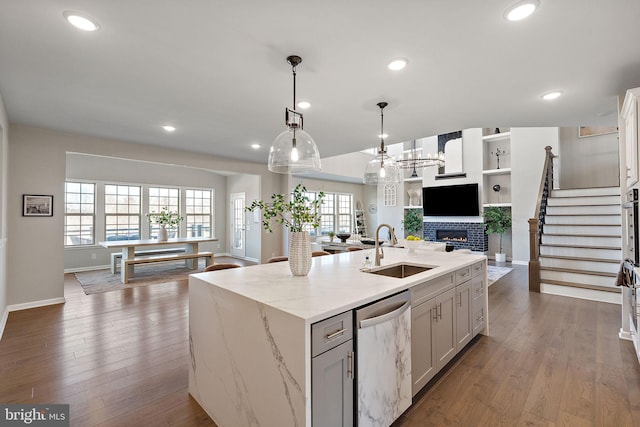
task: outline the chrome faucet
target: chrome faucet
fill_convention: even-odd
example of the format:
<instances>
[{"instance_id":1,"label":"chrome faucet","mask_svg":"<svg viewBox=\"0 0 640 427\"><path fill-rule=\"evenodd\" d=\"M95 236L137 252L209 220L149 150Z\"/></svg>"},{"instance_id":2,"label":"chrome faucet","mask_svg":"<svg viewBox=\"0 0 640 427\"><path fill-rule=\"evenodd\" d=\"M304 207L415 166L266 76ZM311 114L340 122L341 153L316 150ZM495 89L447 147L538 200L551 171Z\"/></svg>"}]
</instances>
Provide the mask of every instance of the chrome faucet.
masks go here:
<instances>
[{"instance_id":1,"label":"chrome faucet","mask_svg":"<svg viewBox=\"0 0 640 427\"><path fill-rule=\"evenodd\" d=\"M393 246L397 244L397 240L395 236L395 231L393 227L387 224L382 223L378 226L374 235L375 241L375 266L380 266L380 260L384 257L384 253L383 249L379 244L378 236L379 230L383 227L387 227L391 235L391 245Z\"/></svg>"}]
</instances>

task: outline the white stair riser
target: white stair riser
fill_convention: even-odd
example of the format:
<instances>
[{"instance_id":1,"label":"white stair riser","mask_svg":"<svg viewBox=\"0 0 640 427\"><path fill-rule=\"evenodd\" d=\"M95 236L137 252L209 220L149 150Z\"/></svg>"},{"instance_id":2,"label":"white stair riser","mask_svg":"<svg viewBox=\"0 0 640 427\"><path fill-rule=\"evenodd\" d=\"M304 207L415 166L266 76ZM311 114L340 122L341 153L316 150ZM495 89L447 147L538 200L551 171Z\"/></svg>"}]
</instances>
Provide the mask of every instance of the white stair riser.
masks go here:
<instances>
[{"instance_id":1,"label":"white stair riser","mask_svg":"<svg viewBox=\"0 0 640 427\"><path fill-rule=\"evenodd\" d=\"M584 224L619 225L621 225L621 215L574 215L568 216L546 215L545 220L545 224L553 225L556 224L573 224L577 225Z\"/></svg>"},{"instance_id":2,"label":"white stair riser","mask_svg":"<svg viewBox=\"0 0 640 427\"><path fill-rule=\"evenodd\" d=\"M557 198L553 197L548 199L548 206L564 206L587 205L620 205L621 201L620 196L598 196L596 197L567 197Z\"/></svg>"},{"instance_id":3,"label":"white stair riser","mask_svg":"<svg viewBox=\"0 0 640 427\"><path fill-rule=\"evenodd\" d=\"M542 245L540 248L541 255L553 255L592 258L596 258L620 261L622 258L622 253L620 249L595 249L571 247L551 247Z\"/></svg>"},{"instance_id":4,"label":"white stair riser","mask_svg":"<svg viewBox=\"0 0 640 427\"><path fill-rule=\"evenodd\" d=\"M603 206L548 206L546 213L549 215L589 215L610 214L621 215L621 209L620 205L605 205Z\"/></svg>"},{"instance_id":5,"label":"white stair riser","mask_svg":"<svg viewBox=\"0 0 640 427\"><path fill-rule=\"evenodd\" d=\"M555 234L587 235L604 235L621 237L621 227L613 225L608 226L592 225L584 225L568 224L564 225L544 224L544 233Z\"/></svg>"},{"instance_id":6,"label":"white stair riser","mask_svg":"<svg viewBox=\"0 0 640 427\"><path fill-rule=\"evenodd\" d=\"M555 244L571 246L602 246L614 248L621 248L621 237L600 237L578 236L562 236L544 235L543 233L542 240L542 244Z\"/></svg>"},{"instance_id":7,"label":"white stair riser","mask_svg":"<svg viewBox=\"0 0 640 427\"><path fill-rule=\"evenodd\" d=\"M619 264L608 262L599 262L582 260L564 259L540 257L540 263L542 267L549 267L571 269L577 270L592 271L608 273L617 273L619 269Z\"/></svg>"},{"instance_id":8,"label":"white stair riser","mask_svg":"<svg viewBox=\"0 0 640 427\"><path fill-rule=\"evenodd\" d=\"M617 293L572 287L569 287L552 284L541 283L541 293L545 293L589 300L610 303L621 305L622 301L621 293Z\"/></svg>"},{"instance_id":9,"label":"white stair riser","mask_svg":"<svg viewBox=\"0 0 640 427\"><path fill-rule=\"evenodd\" d=\"M581 284L603 286L615 288L616 277L611 277L576 273L542 270L540 272L541 281L550 280L560 281Z\"/></svg>"},{"instance_id":10,"label":"white stair riser","mask_svg":"<svg viewBox=\"0 0 640 427\"><path fill-rule=\"evenodd\" d=\"M574 189L552 190L551 197L569 197L592 196L620 196L620 187L604 187L602 188L596 188Z\"/></svg>"}]
</instances>

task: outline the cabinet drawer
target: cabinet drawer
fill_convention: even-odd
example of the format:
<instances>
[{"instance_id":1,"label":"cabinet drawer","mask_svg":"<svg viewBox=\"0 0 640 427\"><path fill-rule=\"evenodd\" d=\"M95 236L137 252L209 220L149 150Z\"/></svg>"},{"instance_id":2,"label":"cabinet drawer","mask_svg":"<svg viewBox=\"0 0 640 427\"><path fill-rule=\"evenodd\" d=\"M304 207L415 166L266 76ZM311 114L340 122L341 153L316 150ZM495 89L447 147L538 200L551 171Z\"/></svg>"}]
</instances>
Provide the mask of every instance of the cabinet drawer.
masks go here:
<instances>
[{"instance_id":1,"label":"cabinet drawer","mask_svg":"<svg viewBox=\"0 0 640 427\"><path fill-rule=\"evenodd\" d=\"M473 300L474 306L478 302L484 304L484 295L485 291L484 282L484 276L477 276L472 279L471 288L472 286L471 292L471 296Z\"/></svg>"},{"instance_id":2,"label":"cabinet drawer","mask_svg":"<svg viewBox=\"0 0 640 427\"><path fill-rule=\"evenodd\" d=\"M472 273L472 277L475 277L479 275L484 275L486 262L482 261L477 263L476 263L471 266Z\"/></svg>"},{"instance_id":3,"label":"cabinet drawer","mask_svg":"<svg viewBox=\"0 0 640 427\"><path fill-rule=\"evenodd\" d=\"M477 308L474 307L473 317L472 321L473 325L473 336L475 336L484 328L485 324L485 319L484 306Z\"/></svg>"},{"instance_id":4,"label":"cabinet drawer","mask_svg":"<svg viewBox=\"0 0 640 427\"><path fill-rule=\"evenodd\" d=\"M328 350L353 338L353 319L352 311L348 311L316 323L311 326L312 344L312 358Z\"/></svg>"},{"instance_id":5,"label":"cabinet drawer","mask_svg":"<svg viewBox=\"0 0 640 427\"><path fill-rule=\"evenodd\" d=\"M454 273L451 273L444 276L430 280L426 282L417 285L411 288L411 305L416 306L430 299L444 291L454 286L455 282L454 277Z\"/></svg>"},{"instance_id":6,"label":"cabinet drawer","mask_svg":"<svg viewBox=\"0 0 640 427\"><path fill-rule=\"evenodd\" d=\"M456 285L460 284L472 278L471 273L472 269L471 266L470 266L459 269L455 272L456 278Z\"/></svg>"}]
</instances>

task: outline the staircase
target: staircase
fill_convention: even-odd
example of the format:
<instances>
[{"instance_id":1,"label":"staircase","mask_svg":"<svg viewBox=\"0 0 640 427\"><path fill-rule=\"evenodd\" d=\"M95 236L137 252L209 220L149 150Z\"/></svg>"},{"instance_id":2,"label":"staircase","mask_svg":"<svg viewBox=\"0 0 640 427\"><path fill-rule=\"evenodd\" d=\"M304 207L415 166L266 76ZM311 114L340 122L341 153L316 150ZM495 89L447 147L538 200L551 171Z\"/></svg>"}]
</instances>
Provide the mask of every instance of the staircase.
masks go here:
<instances>
[{"instance_id":1,"label":"staircase","mask_svg":"<svg viewBox=\"0 0 640 427\"><path fill-rule=\"evenodd\" d=\"M615 286L616 277L622 257L620 189L615 188L605 188L562 190L553 190L548 200L540 250L540 292L568 296L613 303L621 303L621 295L619 287Z\"/></svg>"}]
</instances>

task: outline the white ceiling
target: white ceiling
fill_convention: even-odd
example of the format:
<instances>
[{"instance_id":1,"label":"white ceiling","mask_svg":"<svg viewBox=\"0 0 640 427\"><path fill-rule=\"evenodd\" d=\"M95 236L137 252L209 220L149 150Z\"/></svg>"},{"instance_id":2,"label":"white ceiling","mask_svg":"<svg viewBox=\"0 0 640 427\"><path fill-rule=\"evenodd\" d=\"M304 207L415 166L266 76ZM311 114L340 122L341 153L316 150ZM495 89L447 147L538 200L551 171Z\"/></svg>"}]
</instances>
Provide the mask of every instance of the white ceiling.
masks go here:
<instances>
[{"instance_id":1,"label":"white ceiling","mask_svg":"<svg viewBox=\"0 0 640 427\"><path fill-rule=\"evenodd\" d=\"M284 128L284 108L292 105L292 75L285 58L294 53L304 58L298 69L297 100L308 99L313 106L305 112L305 129L316 139L322 158L377 146L380 121L377 101L386 100L385 127L389 144L471 127L616 125L616 96L640 84L640 0L540 0L540 7L527 21L507 22L502 13L514 0L297 1L135 0L0 0L0 91L11 122L266 163L269 144ZM95 17L102 29L87 34L70 26L61 16L65 10L80 11ZM409 66L399 73L386 69L387 62L397 55L409 58ZM552 103L540 100L541 93L561 88L566 94ZM168 135L159 126L171 122L179 129ZM260 152L249 148L254 141L264 145Z\"/></svg>"}]
</instances>

